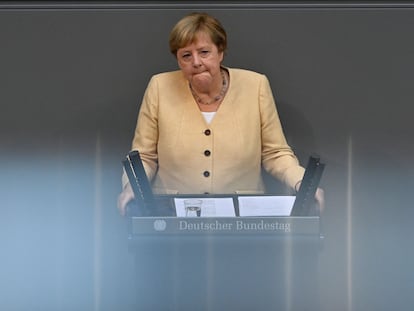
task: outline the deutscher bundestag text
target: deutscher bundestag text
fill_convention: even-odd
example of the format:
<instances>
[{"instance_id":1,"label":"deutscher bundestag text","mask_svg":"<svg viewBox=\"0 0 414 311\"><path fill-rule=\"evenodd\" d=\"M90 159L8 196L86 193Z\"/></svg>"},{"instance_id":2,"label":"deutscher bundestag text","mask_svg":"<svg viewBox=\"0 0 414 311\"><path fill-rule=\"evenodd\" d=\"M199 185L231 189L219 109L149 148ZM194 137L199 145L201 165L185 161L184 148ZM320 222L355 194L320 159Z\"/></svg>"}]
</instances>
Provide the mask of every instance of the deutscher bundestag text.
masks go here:
<instances>
[{"instance_id":1,"label":"deutscher bundestag text","mask_svg":"<svg viewBox=\"0 0 414 311\"><path fill-rule=\"evenodd\" d=\"M218 220L212 221L211 222L205 221L197 221L197 222L185 220L180 220L179 225L179 230L196 231L233 231L231 230L240 231L279 231L287 233L291 231L290 223L285 223L276 221L274 222L267 222L263 220L255 221L256 222L239 220L232 222L222 222Z\"/></svg>"}]
</instances>

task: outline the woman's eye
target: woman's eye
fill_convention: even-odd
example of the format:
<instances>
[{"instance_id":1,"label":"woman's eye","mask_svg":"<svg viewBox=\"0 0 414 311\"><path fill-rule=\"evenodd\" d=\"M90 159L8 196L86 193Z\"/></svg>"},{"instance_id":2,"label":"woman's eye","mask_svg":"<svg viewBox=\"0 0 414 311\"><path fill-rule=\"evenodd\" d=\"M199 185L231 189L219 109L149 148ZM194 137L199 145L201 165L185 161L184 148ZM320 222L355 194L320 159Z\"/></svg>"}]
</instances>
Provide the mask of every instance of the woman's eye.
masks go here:
<instances>
[{"instance_id":1,"label":"woman's eye","mask_svg":"<svg viewBox=\"0 0 414 311\"><path fill-rule=\"evenodd\" d=\"M201 52L202 57L203 56L207 56L210 52L209 50L204 50L202 51Z\"/></svg>"},{"instance_id":2,"label":"woman's eye","mask_svg":"<svg viewBox=\"0 0 414 311\"><path fill-rule=\"evenodd\" d=\"M191 55L189 54L184 54L180 57L182 57L182 59L186 60L190 59Z\"/></svg>"}]
</instances>

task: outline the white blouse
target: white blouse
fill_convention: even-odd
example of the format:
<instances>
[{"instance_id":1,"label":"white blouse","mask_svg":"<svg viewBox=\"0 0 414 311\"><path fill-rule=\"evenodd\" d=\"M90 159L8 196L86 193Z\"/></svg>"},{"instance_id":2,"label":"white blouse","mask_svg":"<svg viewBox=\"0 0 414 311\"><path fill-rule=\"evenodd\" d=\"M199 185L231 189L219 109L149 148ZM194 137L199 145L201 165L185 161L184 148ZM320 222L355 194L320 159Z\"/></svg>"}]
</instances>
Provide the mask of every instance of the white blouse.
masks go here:
<instances>
[{"instance_id":1,"label":"white blouse","mask_svg":"<svg viewBox=\"0 0 414 311\"><path fill-rule=\"evenodd\" d=\"M209 124L210 124L212 120L216 113L215 111L211 112L202 112L203 115L208 125Z\"/></svg>"}]
</instances>

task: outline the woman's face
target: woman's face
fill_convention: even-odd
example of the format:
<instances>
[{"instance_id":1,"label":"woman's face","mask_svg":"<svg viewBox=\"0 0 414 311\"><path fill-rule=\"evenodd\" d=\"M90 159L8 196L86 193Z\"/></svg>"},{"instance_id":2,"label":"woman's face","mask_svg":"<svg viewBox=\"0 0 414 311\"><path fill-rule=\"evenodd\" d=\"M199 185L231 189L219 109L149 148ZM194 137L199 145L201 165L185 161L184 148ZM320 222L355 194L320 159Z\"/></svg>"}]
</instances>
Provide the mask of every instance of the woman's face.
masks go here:
<instances>
[{"instance_id":1,"label":"woman's face","mask_svg":"<svg viewBox=\"0 0 414 311\"><path fill-rule=\"evenodd\" d=\"M182 48L178 49L177 54L178 65L184 74L185 78L194 86L201 88L208 88L216 78L220 78L220 65L223 59L223 52L219 52L217 46L212 41L209 35L204 32L199 32L196 36L194 42Z\"/></svg>"}]
</instances>

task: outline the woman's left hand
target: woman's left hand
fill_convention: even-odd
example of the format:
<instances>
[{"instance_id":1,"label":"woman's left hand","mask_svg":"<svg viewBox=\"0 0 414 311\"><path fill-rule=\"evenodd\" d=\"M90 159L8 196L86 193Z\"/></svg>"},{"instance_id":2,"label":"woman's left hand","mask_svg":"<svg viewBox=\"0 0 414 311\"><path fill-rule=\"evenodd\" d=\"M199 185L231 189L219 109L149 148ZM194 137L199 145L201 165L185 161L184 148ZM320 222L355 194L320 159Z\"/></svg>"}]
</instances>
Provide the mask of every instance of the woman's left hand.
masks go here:
<instances>
[{"instance_id":1,"label":"woman's left hand","mask_svg":"<svg viewBox=\"0 0 414 311\"><path fill-rule=\"evenodd\" d=\"M320 213L322 213L325 207L324 190L321 188L317 188L315 195L315 199L319 207Z\"/></svg>"}]
</instances>

